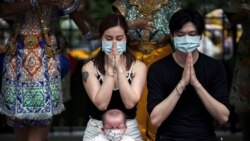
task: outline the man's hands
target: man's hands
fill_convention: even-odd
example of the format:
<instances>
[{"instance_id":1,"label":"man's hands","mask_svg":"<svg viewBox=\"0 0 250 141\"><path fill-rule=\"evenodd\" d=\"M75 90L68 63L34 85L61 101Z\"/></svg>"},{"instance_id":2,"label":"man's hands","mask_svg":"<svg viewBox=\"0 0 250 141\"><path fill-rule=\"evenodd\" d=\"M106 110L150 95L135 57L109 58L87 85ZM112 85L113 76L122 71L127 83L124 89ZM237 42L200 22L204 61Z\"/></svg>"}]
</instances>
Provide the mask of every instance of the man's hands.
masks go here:
<instances>
[{"instance_id":1,"label":"man's hands","mask_svg":"<svg viewBox=\"0 0 250 141\"><path fill-rule=\"evenodd\" d=\"M193 86L199 85L200 84L196 76L195 71L193 66L194 64L193 57L191 53L188 53L186 60L185 66L183 72L182 77L180 82L184 87L188 85L189 84L191 84Z\"/></svg>"}]
</instances>

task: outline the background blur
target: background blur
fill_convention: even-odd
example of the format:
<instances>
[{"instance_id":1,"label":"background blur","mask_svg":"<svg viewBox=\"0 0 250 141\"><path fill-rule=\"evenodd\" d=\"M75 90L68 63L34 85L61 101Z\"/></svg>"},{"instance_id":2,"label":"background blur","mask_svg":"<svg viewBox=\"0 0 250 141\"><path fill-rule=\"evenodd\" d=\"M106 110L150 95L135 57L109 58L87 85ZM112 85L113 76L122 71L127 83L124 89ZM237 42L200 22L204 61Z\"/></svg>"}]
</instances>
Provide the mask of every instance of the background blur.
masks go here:
<instances>
[{"instance_id":1,"label":"background blur","mask_svg":"<svg viewBox=\"0 0 250 141\"><path fill-rule=\"evenodd\" d=\"M94 50L96 46L95 42L91 43L87 42L85 38L75 25L73 21L71 21L67 15L62 17L55 17L54 26L61 27L56 31L60 45L63 48L70 58L72 64L70 73L63 79L64 91L64 98L66 109L63 113L55 117L51 130L50 139L54 141L59 140L81 140L85 125L88 120L88 106L87 108L88 98L83 86L81 78L81 68L85 59L91 58L90 52ZM199 49L202 52L210 56L223 61L225 65L228 74L229 86L230 86L232 74L232 70L234 66L235 48L236 45L242 32L241 24L231 26L224 12L219 8L225 2L222 0L183 0L183 7L189 7L196 8L204 14L206 23L206 30L202 45ZM112 12L111 4L115 1L113 0L86 0L81 2L83 18L92 30L96 29L91 22L92 20L98 23L104 16ZM218 135L224 137L224 140L233 141L241 140L241 135L240 128L237 117L232 106L230 120L226 125L221 126L214 122ZM12 31L12 18L2 19L0 16L0 46L5 44ZM6 125L4 116L0 115L0 141L13 140L12 129ZM90 44L94 44L93 47L89 48ZM61 18L58 21L57 18ZM84 55L77 55L82 54Z\"/></svg>"}]
</instances>

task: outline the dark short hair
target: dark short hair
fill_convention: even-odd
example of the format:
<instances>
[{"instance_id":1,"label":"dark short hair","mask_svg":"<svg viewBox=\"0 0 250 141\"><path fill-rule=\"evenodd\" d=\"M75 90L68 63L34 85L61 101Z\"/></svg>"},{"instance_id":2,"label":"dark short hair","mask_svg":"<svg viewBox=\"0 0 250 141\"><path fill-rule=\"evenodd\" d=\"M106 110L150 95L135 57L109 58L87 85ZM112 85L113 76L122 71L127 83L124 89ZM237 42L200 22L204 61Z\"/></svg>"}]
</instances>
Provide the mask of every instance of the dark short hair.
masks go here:
<instances>
[{"instance_id":1,"label":"dark short hair","mask_svg":"<svg viewBox=\"0 0 250 141\"><path fill-rule=\"evenodd\" d=\"M169 24L170 33L172 34L177 31L181 29L185 23L186 24L188 22L192 22L195 26L199 35L201 35L205 28L205 25L204 18L198 11L191 9L181 9L172 15L170 19Z\"/></svg>"}]
</instances>

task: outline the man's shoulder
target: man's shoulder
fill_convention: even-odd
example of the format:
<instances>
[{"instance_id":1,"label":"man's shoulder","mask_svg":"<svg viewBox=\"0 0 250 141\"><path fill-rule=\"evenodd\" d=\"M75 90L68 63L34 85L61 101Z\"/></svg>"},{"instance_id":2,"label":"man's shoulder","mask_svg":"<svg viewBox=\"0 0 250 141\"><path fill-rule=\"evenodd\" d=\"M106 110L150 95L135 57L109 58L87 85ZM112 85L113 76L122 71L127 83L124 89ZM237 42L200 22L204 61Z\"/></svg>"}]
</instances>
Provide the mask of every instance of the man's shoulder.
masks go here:
<instances>
[{"instance_id":1,"label":"man's shoulder","mask_svg":"<svg viewBox=\"0 0 250 141\"><path fill-rule=\"evenodd\" d=\"M151 64L153 65L150 65L154 67L165 66L169 64L172 64L173 62L173 57L171 54L167 56L158 60Z\"/></svg>"},{"instance_id":2,"label":"man's shoulder","mask_svg":"<svg viewBox=\"0 0 250 141\"><path fill-rule=\"evenodd\" d=\"M214 58L202 53L200 53L200 58L202 62L203 65L206 64L210 66L214 66L221 65L222 64L221 60Z\"/></svg>"}]
</instances>

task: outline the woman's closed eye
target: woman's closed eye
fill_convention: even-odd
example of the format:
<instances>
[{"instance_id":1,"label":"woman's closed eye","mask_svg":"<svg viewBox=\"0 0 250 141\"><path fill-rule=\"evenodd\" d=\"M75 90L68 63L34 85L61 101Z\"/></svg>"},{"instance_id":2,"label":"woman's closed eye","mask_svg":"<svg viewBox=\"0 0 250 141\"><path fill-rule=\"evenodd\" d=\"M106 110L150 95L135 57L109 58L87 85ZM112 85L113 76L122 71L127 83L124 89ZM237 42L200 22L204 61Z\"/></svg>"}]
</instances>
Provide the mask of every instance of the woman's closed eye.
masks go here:
<instances>
[{"instance_id":1,"label":"woman's closed eye","mask_svg":"<svg viewBox=\"0 0 250 141\"><path fill-rule=\"evenodd\" d=\"M124 40L124 35L121 35L114 37L110 35L105 35L105 39L108 41L114 41L112 40L120 41Z\"/></svg>"}]
</instances>

